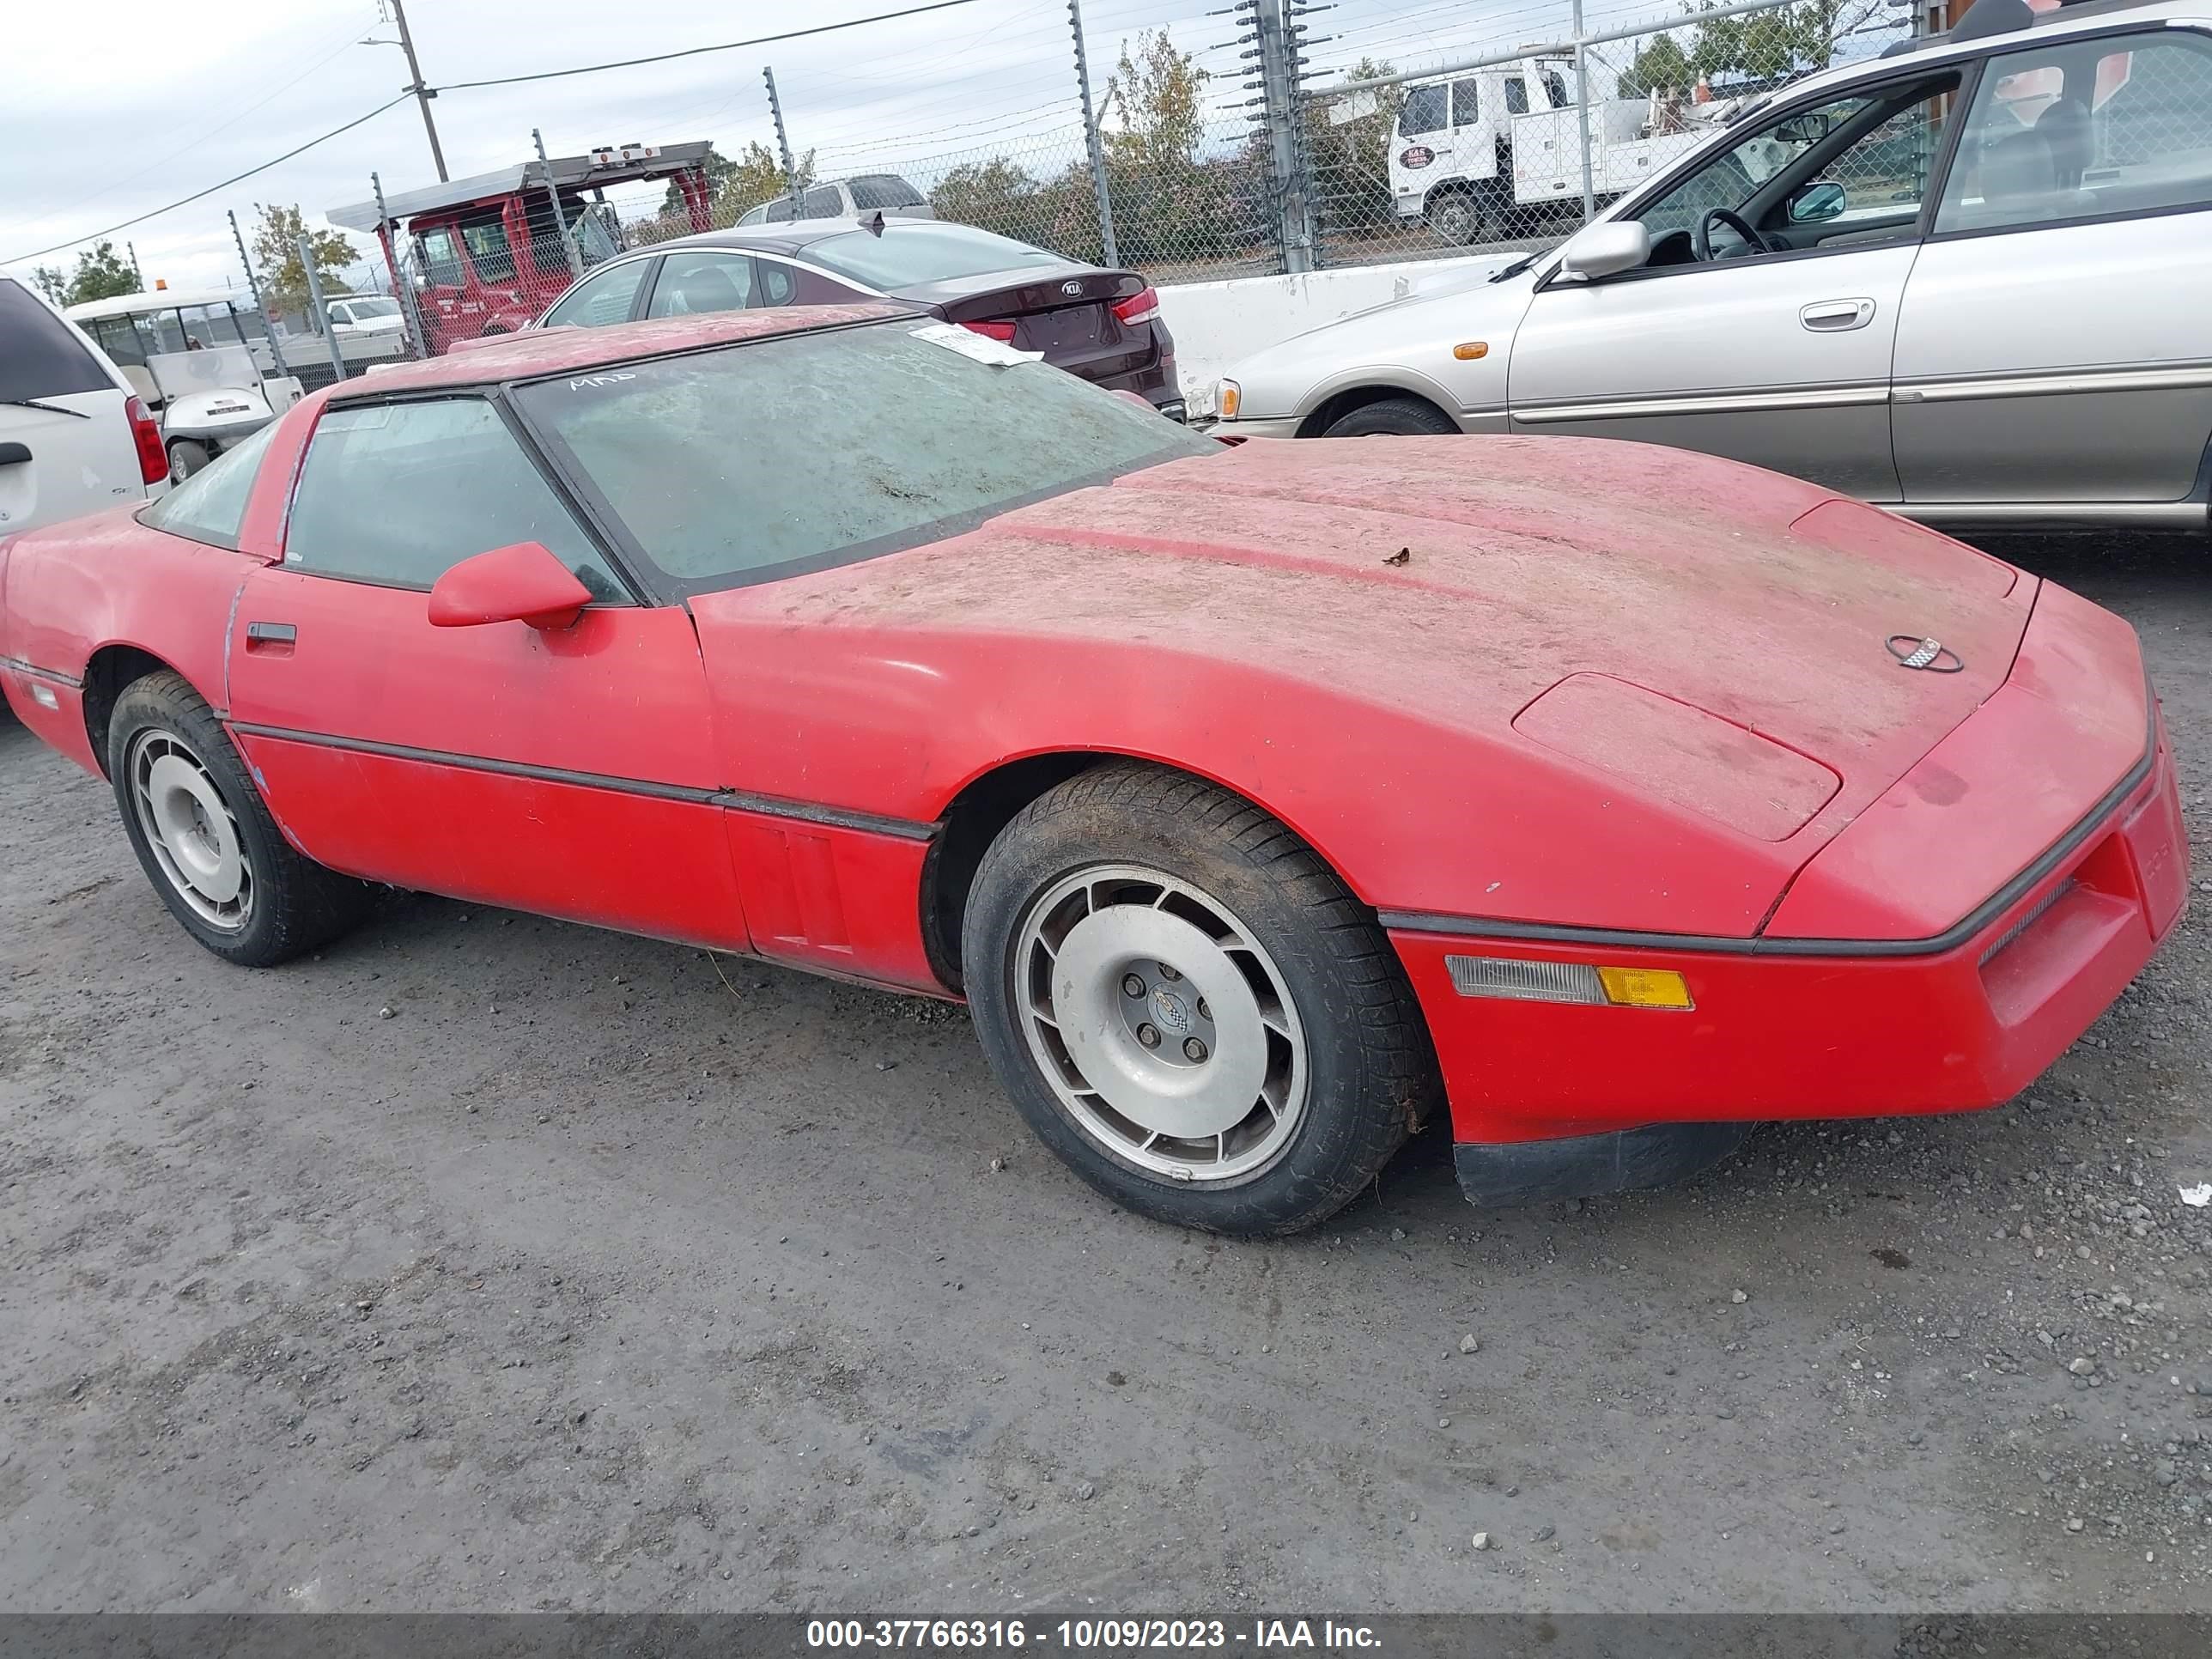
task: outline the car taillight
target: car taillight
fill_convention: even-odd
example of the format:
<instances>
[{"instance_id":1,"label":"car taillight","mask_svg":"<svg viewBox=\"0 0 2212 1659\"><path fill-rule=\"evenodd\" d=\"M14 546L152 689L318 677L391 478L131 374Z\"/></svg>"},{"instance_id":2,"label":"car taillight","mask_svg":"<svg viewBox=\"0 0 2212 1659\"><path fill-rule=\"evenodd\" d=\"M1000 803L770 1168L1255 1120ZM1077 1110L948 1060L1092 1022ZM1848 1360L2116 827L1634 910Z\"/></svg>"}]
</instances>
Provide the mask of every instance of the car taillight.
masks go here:
<instances>
[{"instance_id":1,"label":"car taillight","mask_svg":"<svg viewBox=\"0 0 2212 1659\"><path fill-rule=\"evenodd\" d=\"M1158 310L1158 291L1148 285L1135 295L1114 302L1111 308L1119 320L1125 325L1133 325L1151 320Z\"/></svg>"},{"instance_id":2,"label":"car taillight","mask_svg":"<svg viewBox=\"0 0 2212 1659\"><path fill-rule=\"evenodd\" d=\"M125 410L137 451L143 483L150 485L167 480L171 471L160 427L139 398L132 396L126 399Z\"/></svg>"},{"instance_id":3,"label":"car taillight","mask_svg":"<svg viewBox=\"0 0 2212 1659\"><path fill-rule=\"evenodd\" d=\"M974 332L1003 343L1010 343L1015 338L1017 325L1011 321L965 321L961 325Z\"/></svg>"}]
</instances>

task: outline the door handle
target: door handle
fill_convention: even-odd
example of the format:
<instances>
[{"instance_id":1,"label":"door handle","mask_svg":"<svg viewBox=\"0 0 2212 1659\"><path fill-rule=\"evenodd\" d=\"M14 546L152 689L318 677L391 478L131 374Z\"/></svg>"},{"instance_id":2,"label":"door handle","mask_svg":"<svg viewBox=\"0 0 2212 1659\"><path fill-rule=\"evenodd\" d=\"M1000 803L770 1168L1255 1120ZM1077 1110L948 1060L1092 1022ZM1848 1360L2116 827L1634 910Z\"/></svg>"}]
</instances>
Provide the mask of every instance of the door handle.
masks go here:
<instances>
[{"instance_id":1,"label":"door handle","mask_svg":"<svg viewBox=\"0 0 2212 1659\"><path fill-rule=\"evenodd\" d=\"M26 464L33 459L32 451L20 441L0 442L0 466Z\"/></svg>"},{"instance_id":2,"label":"door handle","mask_svg":"<svg viewBox=\"0 0 2212 1659\"><path fill-rule=\"evenodd\" d=\"M1811 331L1844 331L1864 327L1872 320L1877 308L1873 299L1860 297L1815 302L1802 307L1799 313L1802 325Z\"/></svg>"},{"instance_id":3,"label":"door handle","mask_svg":"<svg viewBox=\"0 0 2212 1659\"><path fill-rule=\"evenodd\" d=\"M280 656L292 654L296 641L296 628L294 624L266 622L249 622L246 634L246 650L250 653Z\"/></svg>"}]
</instances>

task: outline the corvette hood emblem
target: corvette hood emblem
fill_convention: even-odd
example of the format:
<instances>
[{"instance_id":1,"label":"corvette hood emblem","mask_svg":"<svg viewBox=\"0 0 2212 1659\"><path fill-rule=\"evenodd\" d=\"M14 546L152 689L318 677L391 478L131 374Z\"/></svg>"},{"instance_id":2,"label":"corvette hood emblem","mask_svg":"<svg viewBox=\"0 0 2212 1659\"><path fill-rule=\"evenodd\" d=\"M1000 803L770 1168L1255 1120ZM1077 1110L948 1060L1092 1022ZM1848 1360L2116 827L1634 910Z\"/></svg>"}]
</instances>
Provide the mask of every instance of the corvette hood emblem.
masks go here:
<instances>
[{"instance_id":1,"label":"corvette hood emblem","mask_svg":"<svg viewBox=\"0 0 2212 1659\"><path fill-rule=\"evenodd\" d=\"M1902 667L1934 672L1955 673L1963 668L1963 662L1956 653L1934 638L1900 634L1890 636L1886 642L1888 650Z\"/></svg>"}]
</instances>

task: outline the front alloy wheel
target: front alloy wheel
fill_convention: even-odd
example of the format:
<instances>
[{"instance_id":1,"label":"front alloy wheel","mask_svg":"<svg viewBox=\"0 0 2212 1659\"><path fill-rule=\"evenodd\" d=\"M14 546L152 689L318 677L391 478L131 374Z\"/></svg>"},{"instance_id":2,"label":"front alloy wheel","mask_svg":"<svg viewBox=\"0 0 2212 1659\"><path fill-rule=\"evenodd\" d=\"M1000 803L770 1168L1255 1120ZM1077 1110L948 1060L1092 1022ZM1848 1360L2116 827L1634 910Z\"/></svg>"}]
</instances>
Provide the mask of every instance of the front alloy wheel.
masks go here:
<instances>
[{"instance_id":1,"label":"front alloy wheel","mask_svg":"<svg viewBox=\"0 0 2212 1659\"><path fill-rule=\"evenodd\" d=\"M1245 1235L1286 1234L1324 1219L1369 1184L1441 1097L1426 1030L1395 952L1373 917L1316 852L1260 807L1192 775L1140 763L1109 760L1046 792L1000 832L978 866L962 923L961 967L979 1036L995 1073L1036 1134L1084 1180L1127 1209L1182 1225Z\"/></svg>"},{"instance_id":2,"label":"front alloy wheel","mask_svg":"<svg viewBox=\"0 0 2212 1659\"><path fill-rule=\"evenodd\" d=\"M1305 1107L1309 1066L1303 1025L1279 968L1225 905L1188 883L1141 865L1106 865L1076 872L1048 889L1030 908L1017 949L1023 1026L1041 1072L1081 1128L1108 1150L1146 1170L1179 1180L1230 1178L1265 1168L1291 1139Z\"/></svg>"}]
</instances>

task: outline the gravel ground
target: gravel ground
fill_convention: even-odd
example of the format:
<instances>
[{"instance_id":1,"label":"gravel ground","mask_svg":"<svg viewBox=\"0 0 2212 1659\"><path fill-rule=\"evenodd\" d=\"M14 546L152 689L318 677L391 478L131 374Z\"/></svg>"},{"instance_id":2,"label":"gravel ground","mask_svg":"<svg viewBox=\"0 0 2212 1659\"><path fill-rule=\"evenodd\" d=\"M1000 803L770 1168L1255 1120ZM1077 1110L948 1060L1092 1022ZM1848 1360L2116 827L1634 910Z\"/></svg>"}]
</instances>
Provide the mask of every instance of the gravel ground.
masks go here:
<instances>
[{"instance_id":1,"label":"gravel ground","mask_svg":"<svg viewBox=\"0 0 2212 1659\"><path fill-rule=\"evenodd\" d=\"M327 956L262 975L220 968L167 919L131 861L107 793L6 724L0 738L0 1606L11 1609L1125 1609L1233 1615L1254 1609L2155 1610L2212 1608L2212 1216L2177 1193L2212 1176L2205 902L2128 996L2021 1101L1973 1118L1778 1127L1687 1188L1483 1214L1458 1198L1443 1134L1429 1133L1333 1225L1287 1244L1206 1240L1115 1212L1031 1144L988 1076L963 1014L685 950L428 899L405 899ZM2212 579L2201 542L2002 546L2130 617L2142 630L2170 712L2200 871L2212 875Z\"/></svg>"}]
</instances>

